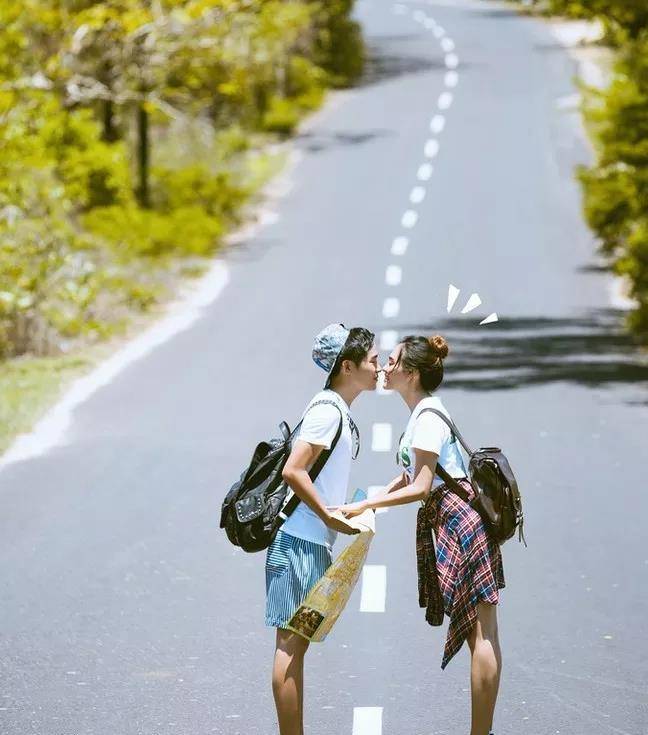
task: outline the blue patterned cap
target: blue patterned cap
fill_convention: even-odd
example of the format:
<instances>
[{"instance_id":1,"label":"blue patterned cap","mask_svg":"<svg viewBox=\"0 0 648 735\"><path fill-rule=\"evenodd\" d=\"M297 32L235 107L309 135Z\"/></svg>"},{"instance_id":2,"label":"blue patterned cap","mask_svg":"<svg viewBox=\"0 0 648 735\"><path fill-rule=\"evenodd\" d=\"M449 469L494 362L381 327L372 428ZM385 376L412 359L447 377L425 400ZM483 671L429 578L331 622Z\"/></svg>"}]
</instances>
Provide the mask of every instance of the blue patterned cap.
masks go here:
<instances>
[{"instance_id":1,"label":"blue patterned cap","mask_svg":"<svg viewBox=\"0 0 648 735\"><path fill-rule=\"evenodd\" d=\"M338 357L344 347L350 332L343 324L330 324L321 331L315 338L312 352L312 356L314 363L324 370L329 374L333 368Z\"/></svg>"}]
</instances>

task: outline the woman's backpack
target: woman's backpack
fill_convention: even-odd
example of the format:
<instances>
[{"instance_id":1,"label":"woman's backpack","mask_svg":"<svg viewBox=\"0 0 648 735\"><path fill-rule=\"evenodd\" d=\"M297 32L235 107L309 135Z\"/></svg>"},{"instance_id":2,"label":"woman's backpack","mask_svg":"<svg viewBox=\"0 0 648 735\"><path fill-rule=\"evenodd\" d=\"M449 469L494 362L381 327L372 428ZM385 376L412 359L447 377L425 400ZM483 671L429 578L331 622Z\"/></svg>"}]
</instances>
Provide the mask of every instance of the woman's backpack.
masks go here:
<instances>
[{"instance_id":1,"label":"woman's backpack","mask_svg":"<svg viewBox=\"0 0 648 735\"><path fill-rule=\"evenodd\" d=\"M466 443L453 421L439 410L432 408L425 408L418 415L427 411L435 413L445 422L464 448L469 456L468 476L476 497L469 504L479 513L490 536L500 544L514 536L517 529L521 541L527 546L523 530L524 520L521 497L516 480L506 457L498 447L485 447L473 452ZM436 472L451 489L465 498L465 490L447 472L438 462Z\"/></svg>"},{"instance_id":2,"label":"woman's backpack","mask_svg":"<svg viewBox=\"0 0 648 735\"><path fill-rule=\"evenodd\" d=\"M286 421L279 425L282 436L257 445L249 465L229 491L222 505L220 527L224 529L230 542L248 552L264 550L270 545L280 527L296 508L300 501L299 497L290 491L282 477L282 472L292 449L292 443L301 425L301 421L292 433ZM340 423L330 449L322 451L309 473L313 483L335 448L342 431L342 412L335 401L321 400L312 404L309 409L317 405L326 404L334 405L340 412Z\"/></svg>"}]
</instances>

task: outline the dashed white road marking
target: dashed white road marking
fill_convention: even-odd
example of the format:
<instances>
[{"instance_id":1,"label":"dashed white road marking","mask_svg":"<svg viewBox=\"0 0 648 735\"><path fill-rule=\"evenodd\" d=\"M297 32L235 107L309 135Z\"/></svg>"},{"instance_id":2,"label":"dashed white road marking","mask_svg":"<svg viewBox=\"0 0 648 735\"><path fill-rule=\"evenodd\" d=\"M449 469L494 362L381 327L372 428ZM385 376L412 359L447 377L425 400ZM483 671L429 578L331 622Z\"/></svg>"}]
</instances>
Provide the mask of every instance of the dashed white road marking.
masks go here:
<instances>
[{"instance_id":1,"label":"dashed white road marking","mask_svg":"<svg viewBox=\"0 0 648 735\"><path fill-rule=\"evenodd\" d=\"M407 210L402 217L401 223L404 228L410 229L415 226L418 219L418 215L416 211L412 210Z\"/></svg>"},{"instance_id":2,"label":"dashed white road marking","mask_svg":"<svg viewBox=\"0 0 648 735\"><path fill-rule=\"evenodd\" d=\"M391 254L394 255L401 256L405 254L407 250L409 242L408 238L403 236L399 236L394 239L392 243L391 250Z\"/></svg>"},{"instance_id":3,"label":"dashed white road marking","mask_svg":"<svg viewBox=\"0 0 648 735\"><path fill-rule=\"evenodd\" d=\"M415 186L412 190L410 194L410 200L413 204L417 204L423 201L425 197L426 192L424 187L420 186Z\"/></svg>"},{"instance_id":4,"label":"dashed white road marking","mask_svg":"<svg viewBox=\"0 0 648 735\"><path fill-rule=\"evenodd\" d=\"M372 426L372 451L377 452L390 452L392 444L392 426L388 423L374 423Z\"/></svg>"},{"instance_id":5,"label":"dashed white road marking","mask_svg":"<svg viewBox=\"0 0 648 735\"><path fill-rule=\"evenodd\" d=\"M352 735L382 735L382 719L383 707L354 707Z\"/></svg>"},{"instance_id":6,"label":"dashed white road marking","mask_svg":"<svg viewBox=\"0 0 648 735\"><path fill-rule=\"evenodd\" d=\"M383 492L385 486L369 486L367 489L367 495L369 499L373 498L374 496L379 494ZM376 511L377 515L379 512L380 514L388 512L387 506L383 508L377 508Z\"/></svg>"},{"instance_id":7,"label":"dashed white road marking","mask_svg":"<svg viewBox=\"0 0 648 735\"><path fill-rule=\"evenodd\" d=\"M454 53L448 53L445 57L445 64L448 69L454 69L458 66L459 62L458 56Z\"/></svg>"},{"instance_id":8,"label":"dashed white road marking","mask_svg":"<svg viewBox=\"0 0 648 735\"><path fill-rule=\"evenodd\" d=\"M434 158L438 154L439 150L439 142L435 139L430 139L425 143L424 154L427 158Z\"/></svg>"},{"instance_id":9,"label":"dashed white road marking","mask_svg":"<svg viewBox=\"0 0 648 735\"><path fill-rule=\"evenodd\" d=\"M424 23L426 16L424 12L420 10L418 10L414 12L412 17L415 21L420 23Z\"/></svg>"},{"instance_id":10,"label":"dashed white road marking","mask_svg":"<svg viewBox=\"0 0 648 735\"><path fill-rule=\"evenodd\" d=\"M423 163L418 169L417 174L417 178L421 181L427 181L430 179L433 172L433 166L428 163Z\"/></svg>"},{"instance_id":11,"label":"dashed white road marking","mask_svg":"<svg viewBox=\"0 0 648 735\"><path fill-rule=\"evenodd\" d=\"M387 350L391 351L398 343L398 332L395 330L383 330L379 336L379 345L381 350Z\"/></svg>"},{"instance_id":12,"label":"dashed white road marking","mask_svg":"<svg viewBox=\"0 0 648 735\"><path fill-rule=\"evenodd\" d=\"M360 608L360 612L377 613L385 613L386 585L386 565L364 565L362 575L362 582Z\"/></svg>"},{"instance_id":13,"label":"dashed white road marking","mask_svg":"<svg viewBox=\"0 0 648 735\"><path fill-rule=\"evenodd\" d=\"M384 300L383 305L382 313L384 318L393 318L397 316L399 312L400 308L400 302L398 298L394 297L389 297Z\"/></svg>"},{"instance_id":14,"label":"dashed white road marking","mask_svg":"<svg viewBox=\"0 0 648 735\"><path fill-rule=\"evenodd\" d=\"M445 120L444 116L440 114L435 114L430 122L430 128L431 132L437 134L443 131L445 124Z\"/></svg>"},{"instance_id":15,"label":"dashed white road marking","mask_svg":"<svg viewBox=\"0 0 648 735\"><path fill-rule=\"evenodd\" d=\"M402 270L400 266L396 265L389 265L386 269L385 277L385 281L388 286L396 286L400 284L402 279Z\"/></svg>"},{"instance_id":16,"label":"dashed white road marking","mask_svg":"<svg viewBox=\"0 0 648 735\"><path fill-rule=\"evenodd\" d=\"M448 71L445 75L444 82L447 87L453 88L457 86L458 82L458 73L455 71Z\"/></svg>"},{"instance_id":17,"label":"dashed white road marking","mask_svg":"<svg viewBox=\"0 0 648 735\"><path fill-rule=\"evenodd\" d=\"M452 105L453 97L452 93L446 91L442 93L439 97L438 101L438 105L439 109L444 110L448 109Z\"/></svg>"},{"instance_id":18,"label":"dashed white road marking","mask_svg":"<svg viewBox=\"0 0 648 735\"><path fill-rule=\"evenodd\" d=\"M454 50L455 46L454 42L450 38L446 37L441 40L441 46L444 52L448 53Z\"/></svg>"},{"instance_id":19,"label":"dashed white road marking","mask_svg":"<svg viewBox=\"0 0 648 735\"><path fill-rule=\"evenodd\" d=\"M433 32L436 38L438 39L442 38L445 34L445 29L442 27L437 25L434 29Z\"/></svg>"},{"instance_id":20,"label":"dashed white road marking","mask_svg":"<svg viewBox=\"0 0 648 735\"><path fill-rule=\"evenodd\" d=\"M425 19L424 24L425 27L430 30L434 29L436 26L436 21L432 18L429 17Z\"/></svg>"}]
</instances>

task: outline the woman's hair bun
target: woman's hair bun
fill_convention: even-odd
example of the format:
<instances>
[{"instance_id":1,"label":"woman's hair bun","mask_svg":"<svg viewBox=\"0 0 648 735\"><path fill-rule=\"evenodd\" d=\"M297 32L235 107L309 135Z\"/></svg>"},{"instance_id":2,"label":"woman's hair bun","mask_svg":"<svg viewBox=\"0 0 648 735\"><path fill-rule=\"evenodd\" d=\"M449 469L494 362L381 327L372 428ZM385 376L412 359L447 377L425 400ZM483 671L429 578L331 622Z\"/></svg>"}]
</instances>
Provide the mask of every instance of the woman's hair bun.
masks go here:
<instances>
[{"instance_id":1,"label":"woman's hair bun","mask_svg":"<svg viewBox=\"0 0 648 735\"><path fill-rule=\"evenodd\" d=\"M441 359L445 359L449 353L449 349L446 341L441 335L436 335L429 338L428 341L430 345L436 356Z\"/></svg>"}]
</instances>

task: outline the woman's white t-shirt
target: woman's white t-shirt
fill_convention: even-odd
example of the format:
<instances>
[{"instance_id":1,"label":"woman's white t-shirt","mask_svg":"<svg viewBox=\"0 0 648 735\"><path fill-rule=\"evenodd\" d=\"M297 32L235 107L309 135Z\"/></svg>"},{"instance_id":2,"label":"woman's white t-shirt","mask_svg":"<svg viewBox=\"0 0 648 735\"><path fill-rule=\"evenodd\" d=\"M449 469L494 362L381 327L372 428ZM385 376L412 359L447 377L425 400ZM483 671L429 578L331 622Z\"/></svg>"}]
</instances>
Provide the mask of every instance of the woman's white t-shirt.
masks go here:
<instances>
[{"instance_id":1,"label":"woman's white t-shirt","mask_svg":"<svg viewBox=\"0 0 648 735\"><path fill-rule=\"evenodd\" d=\"M332 390L323 390L310 401L303 417L303 422L296 438L329 449L339 427L341 414L343 418L342 432L334 450L329 457L314 483L323 503L328 506L345 504L351 463L353 442L349 419L350 415L349 408L339 394ZM283 532L302 539L323 545L331 550L337 535L335 531L327 527L321 519L302 500L282 527ZM333 405L325 404L309 408L315 403L322 400L335 401L340 410Z\"/></svg>"},{"instance_id":2,"label":"woman's white t-shirt","mask_svg":"<svg viewBox=\"0 0 648 735\"><path fill-rule=\"evenodd\" d=\"M420 415L423 408L433 408L439 410L449 418L449 414L438 396L430 396L421 400L412 412L399 446L399 458L411 482L414 478L415 468L415 461L414 448L432 452L439 456L438 461L453 478L467 477L467 475L459 444L447 425L439 416L429 411ZM443 484L443 480L436 473L433 481L433 487Z\"/></svg>"}]
</instances>

